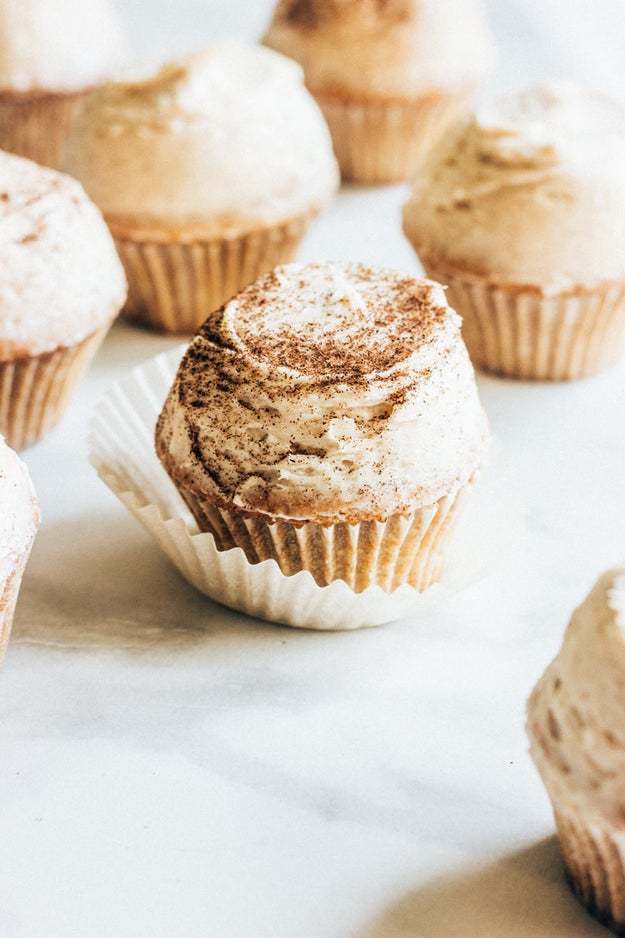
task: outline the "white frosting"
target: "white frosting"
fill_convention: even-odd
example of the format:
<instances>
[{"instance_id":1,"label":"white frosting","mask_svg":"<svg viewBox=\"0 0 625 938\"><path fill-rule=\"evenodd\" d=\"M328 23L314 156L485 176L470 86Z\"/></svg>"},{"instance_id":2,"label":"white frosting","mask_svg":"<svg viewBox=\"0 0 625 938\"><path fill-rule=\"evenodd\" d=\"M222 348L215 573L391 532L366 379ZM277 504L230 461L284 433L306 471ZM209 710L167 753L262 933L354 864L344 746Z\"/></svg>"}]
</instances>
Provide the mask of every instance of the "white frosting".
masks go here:
<instances>
[{"instance_id":1,"label":"white frosting","mask_svg":"<svg viewBox=\"0 0 625 938\"><path fill-rule=\"evenodd\" d=\"M575 612L568 627L561 649L534 689L528 705L528 730L533 758L554 803L600 814L621 827L625 825L625 629L625 569L616 569L603 575L587 598Z\"/></svg>"},{"instance_id":2,"label":"white frosting","mask_svg":"<svg viewBox=\"0 0 625 938\"><path fill-rule=\"evenodd\" d=\"M272 221L323 208L338 187L338 172L327 127L314 101L304 87L299 66L264 48L231 41L212 45L188 57L112 83L92 95L69 136L64 167L78 178L107 216L122 216L173 223L217 221L221 225Z\"/></svg>"},{"instance_id":3,"label":"white frosting","mask_svg":"<svg viewBox=\"0 0 625 938\"><path fill-rule=\"evenodd\" d=\"M448 132L431 153L404 212L404 230L423 258L440 258L463 270L510 283L528 283L542 286L547 292L625 277L625 105L602 94L567 84L555 84L502 98L478 110L472 118Z\"/></svg>"},{"instance_id":4,"label":"white frosting","mask_svg":"<svg viewBox=\"0 0 625 938\"><path fill-rule=\"evenodd\" d=\"M313 264L284 266L246 290L211 317L190 346L162 414L157 435L159 453L174 475L202 497L221 499L241 509L294 520L320 519L325 522L382 518L432 504L467 481L483 461L487 431L472 368L460 336L459 318L447 305L443 289L436 283L359 265Z\"/></svg>"},{"instance_id":5,"label":"white frosting","mask_svg":"<svg viewBox=\"0 0 625 938\"><path fill-rule=\"evenodd\" d=\"M11 359L23 354L37 354L80 341L112 319L122 306L126 295L125 277L112 240L100 213L87 198L78 183L66 176L15 156L0 152L0 360Z\"/></svg>"},{"instance_id":6,"label":"white frosting","mask_svg":"<svg viewBox=\"0 0 625 938\"><path fill-rule=\"evenodd\" d=\"M38 504L26 466L0 435L0 597L3 593L8 577L15 571L19 572L22 564L29 551L36 532L39 520Z\"/></svg>"},{"instance_id":7,"label":"white frosting","mask_svg":"<svg viewBox=\"0 0 625 938\"><path fill-rule=\"evenodd\" d=\"M127 58L127 46L118 20L108 0L0 0L0 89L22 92L37 91L67 92L85 89L102 81Z\"/></svg>"},{"instance_id":8,"label":"white frosting","mask_svg":"<svg viewBox=\"0 0 625 938\"><path fill-rule=\"evenodd\" d=\"M373 96L407 97L443 89L452 89L478 83L493 64L493 45L480 0L364 0L281 0L264 38L266 44L303 64L308 86L315 92L332 92Z\"/></svg>"}]
</instances>

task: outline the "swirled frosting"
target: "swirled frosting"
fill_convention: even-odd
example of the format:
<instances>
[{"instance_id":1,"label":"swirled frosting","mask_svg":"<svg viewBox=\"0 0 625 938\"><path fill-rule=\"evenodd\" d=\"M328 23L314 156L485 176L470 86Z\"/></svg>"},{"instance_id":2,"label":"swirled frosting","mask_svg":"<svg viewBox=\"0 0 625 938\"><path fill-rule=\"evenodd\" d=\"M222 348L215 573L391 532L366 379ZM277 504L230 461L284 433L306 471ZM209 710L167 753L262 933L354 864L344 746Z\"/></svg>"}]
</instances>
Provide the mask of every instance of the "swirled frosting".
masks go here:
<instances>
[{"instance_id":1,"label":"swirled frosting","mask_svg":"<svg viewBox=\"0 0 625 938\"><path fill-rule=\"evenodd\" d=\"M338 187L338 172L327 127L314 101L304 87L300 67L263 47L234 42L219 42L179 60L157 66L103 87L90 97L70 133L63 167L82 182L86 190L107 216L177 224L199 222L223 232L223 228L277 221L324 207Z\"/></svg>"},{"instance_id":2,"label":"swirled frosting","mask_svg":"<svg viewBox=\"0 0 625 938\"><path fill-rule=\"evenodd\" d=\"M9 576L19 567L30 550L39 522L38 502L26 466L0 435L0 599Z\"/></svg>"},{"instance_id":3,"label":"swirled frosting","mask_svg":"<svg viewBox=\"0 0 625 938\"><path fill-rule=\"evenodd\" d=\"M267 45L299 61L304 68L308 86L315 92L333 92L378 97L410 97L432 91L476 84L491 67L493 56L492 42L480 0L358 0L279 0L271 23L263 40Z\"/></svg>"},{"instance_id":4,"label":"swirled frosting","mask_svg":"<svg viewBox=\"0 0 625 938\"><path fill-rule=\"evenodd\" d=\"M41 353L80 341L112 319L124 303L126 294L125 277L110 234L98 209L91 203L78 183L69 177L16 156L0 152L0 360Z\"/></svg>"},{"instance_id":5,"label":"swirled frosting","mask_svg":"<svg viewBox=\"0 0 625 938\"><path fill-rule=\"evenodd\" d=\"M384 517L432 504L467 481L483 460L487 437L485 417L478 398L473 371L460 335L458 316L447 305L443 289L437 283L362 265L314 264L283 266L254 283L208 319L187 350L157 425L157 452L171 475L200 497L222 506L294 521L316 520L326 524Z\"/></svg>"},{"instance_id":6,"label":"swirled frosting","mask_svg":"<svg viewBox=\"0 0 625 938\"><path fill-rule=\"evenodd\" d=\"M508 283L537 284L548 292L625 277L625 105L604 95L569 84L554 84L497 100L446 134L431 154L404 211L404 229L421 256L442 259L463 270Z\"/></svg>"},{"instance_id":7,"label":"swirled frosting","mask_svg":"<svg viewBox=\"0 0 625 938\"><path fill-rule=\"evenodd\" d=\"M529 699L527 728L531 743L531 754L553 802L597 812L621 826L625 826L625 618L625 569L616 569L603 574L590 594L574 613L565 635L561 650L542 676Z\"/></svg>"},{"instance_id":8,"label":"swirled frosting","mask_svg":"<svg viewBox=\"0 0 625 938\"><path fill-rule=\"evenodd\" d=\"M127 57L127 45L119 22L108 0L0 0L0 90L22 92L68 92L81 90L104 81Z\"/></svg>"}]
</instances>

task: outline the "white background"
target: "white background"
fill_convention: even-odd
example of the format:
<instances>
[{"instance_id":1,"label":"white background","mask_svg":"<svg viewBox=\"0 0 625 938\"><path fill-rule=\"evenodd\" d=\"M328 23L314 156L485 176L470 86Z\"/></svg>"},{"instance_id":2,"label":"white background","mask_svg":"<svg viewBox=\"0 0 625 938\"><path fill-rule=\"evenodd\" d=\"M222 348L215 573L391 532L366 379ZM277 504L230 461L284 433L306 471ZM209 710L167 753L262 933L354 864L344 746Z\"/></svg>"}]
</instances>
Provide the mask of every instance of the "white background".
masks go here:
<instances>
[{"instance_id":1,"label":"white background","mask_svg":"<svg viewBox=\"0 0 625 938\"><path fill-rule=\"evenodd\" d=\"M207 938L569 938L603 934L572 898L563 879L548 801L527 755L523 726L526 695L558 646L570 613L604 569L623 561L625 498L625 365L595 379L555 386L480 378L480 390L495 433L516 473L528 529L522 544L488 578L420 619L355 634L301 633L251 620L215 605L184 583L88 466L86 439L89 417L101 393L130 367L177 342L120 323L113 329L66 417L54 434L25 454L38 490L44 519L24 582L12 641L0 675L0 934L9 938ZM573 77L625 94L625 4L620 0L530 2L491 0L489 6L501 53L491 91L555 77ZM369 190L351 186L310 233L300 253L303 259L360 259L418 271L416 260L401 235L398 213L406 194L402 186ZM268 19L270 3L128 0L120 5L138 55L168 54L229 33L256 37Z\"/></svg>"}]
</instances>

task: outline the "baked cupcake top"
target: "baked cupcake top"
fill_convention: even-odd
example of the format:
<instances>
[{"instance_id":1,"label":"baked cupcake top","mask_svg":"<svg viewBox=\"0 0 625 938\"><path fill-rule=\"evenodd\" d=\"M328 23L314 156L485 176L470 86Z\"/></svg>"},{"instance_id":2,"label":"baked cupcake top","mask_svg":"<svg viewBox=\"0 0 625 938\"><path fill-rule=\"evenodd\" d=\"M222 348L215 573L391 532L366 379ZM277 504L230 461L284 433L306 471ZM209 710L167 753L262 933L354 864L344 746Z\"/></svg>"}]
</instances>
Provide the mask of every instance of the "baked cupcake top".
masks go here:
<instances>
[{"instance_id":1,"label":"baked cupcake top","mask_svg":"<svg viewBox=\"0 0 625 938\"><path fill-rule=\"evenodd\" d=\"M0 152L0 361L41 353L80 341L114 317L124 303L126 292L126 281L112 239L99 211L89 200L78 183L69 177L16 156Z\"/></svg>"},{"instance_id":2,"label":"baked cupcake top","mask_svg":"<svg viewBox=\"0 0 625 938\"><path fill-rule=\"evenodd\" d=\"M616 569L603 574L590 594L573 614L560 651L539 681L528 702L528 732L531 742L531 754L552 798L573 807L579 804L613 819L620 826L625 825L625 628L625 569Z\"/></svg>"},{"instance_id":3,"label":"baked cupcake top","mask_svg":"<svg viewBox=\"0 0 625 938\"><path fill-rule=\"evenodd\" d=\"M30 547L39 523L39 511L37 498L26 466L0 435L0 602L4 585Z\"/></svg>"},{"instance_id":4,"label":"baked cupcake top","mask_svg":"<svg viewBox=\"0 0 625 938\"><path fill-rule=\"evenodd\" d=\"M0 91L25 92L68 92L81 90L99 83L127 58L127 46L118 20L108 0L0 0Z\"/></svg>"},{"instance_id":5,"label":"baked cupcake top","mask_svg":"<svg viewBox=\"0 0 625 938\"><path fill-rule=\"evenodd\" d=\"M486 23L481 0L279 0L271 23L263 40L267 45L299 61L304 69L308 86L315 92L358 94L366 96L408 98L430 91L460 87L477 83L491 67L493 56L492 42Z\"/></svg>"},{"instance_id":6,"label":"baked cupcake top","mask_svg":"<svg viewBox=\"0 0 625 938\"><path fill-rule=\"evenodd\" d=\"M447 305L443 289L434 282L356 264L296 264L283 266L263 277L209 317L184 356L157 426L157 452L171 475L199 496L242 512L298 521L314 520L324 524L387 517L433 503L468 480L483 460L487 437L485 417L479 402L473 371L460 335L460 319Z\"/></svg>"},{"instance_id":7,"label":"baked cupcake top","mask_svg":"<svg viewBox=\"0 0 625 938\"><path fill-rule=\"evenodd\" d=\"M314 101L305 89L298 65L262 47L235 42L221 42L181 59L110 84L92 94L74 125L68 142L64 167L79 179L108 218L129 218L133 224L198 225L205 233L214 228L217 233L270 223L324 207L338 186L338 173L327 128Z\"/></svg>"},{"instance_id":8,"label":"baked cupcake top","mask_svg":"<svg viewBox=\"0 0 625 938\"><path fill-rule=\"evenodd\" d=\"M536 284L549 292L625 278L625 105L602 94L570 84L554 84L498 99L449 131L432 151L404 211L404 229L422 257L440 258L464 271L512 284Z\"/></svg>"}]
</instances>

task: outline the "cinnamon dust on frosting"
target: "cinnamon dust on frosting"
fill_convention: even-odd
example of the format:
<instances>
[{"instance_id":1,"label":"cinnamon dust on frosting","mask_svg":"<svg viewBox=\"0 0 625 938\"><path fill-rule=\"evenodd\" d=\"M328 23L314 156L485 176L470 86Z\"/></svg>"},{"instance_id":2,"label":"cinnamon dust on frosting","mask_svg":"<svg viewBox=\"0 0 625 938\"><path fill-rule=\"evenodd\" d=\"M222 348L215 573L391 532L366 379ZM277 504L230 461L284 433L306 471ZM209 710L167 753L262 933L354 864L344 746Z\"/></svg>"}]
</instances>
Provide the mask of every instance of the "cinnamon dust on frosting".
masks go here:
<instances>
[{"instance_id":1,"label":"cinnamon dust on frosting","mask_svg":"<svg viewBox=\"0 0 625 938\"><path fill-rule=\"evenodd\" d=\"M81 341L112 319L123 305L126 295L126 280L110 234L100 213L74 179L16 156L0 151L0 360L46 352Z\"/></svg>"},{"instance_id":2,"label":"cinnamon dust on frosting","mask_svg":"<svg viewBox=\"0 0 625 938\"><path fill-rule=\"evenodd\" d=\"M294 521L316 520L323 524L386 517L429 505L465 484L482 462L488 434L472 368L460 336L460 322L437 283L358 264L292 264L277 269L242 292L208 319L186 352L156 428L157 452L170 474L203 499L247 513Z\"/></svg>"}]
</instances>

